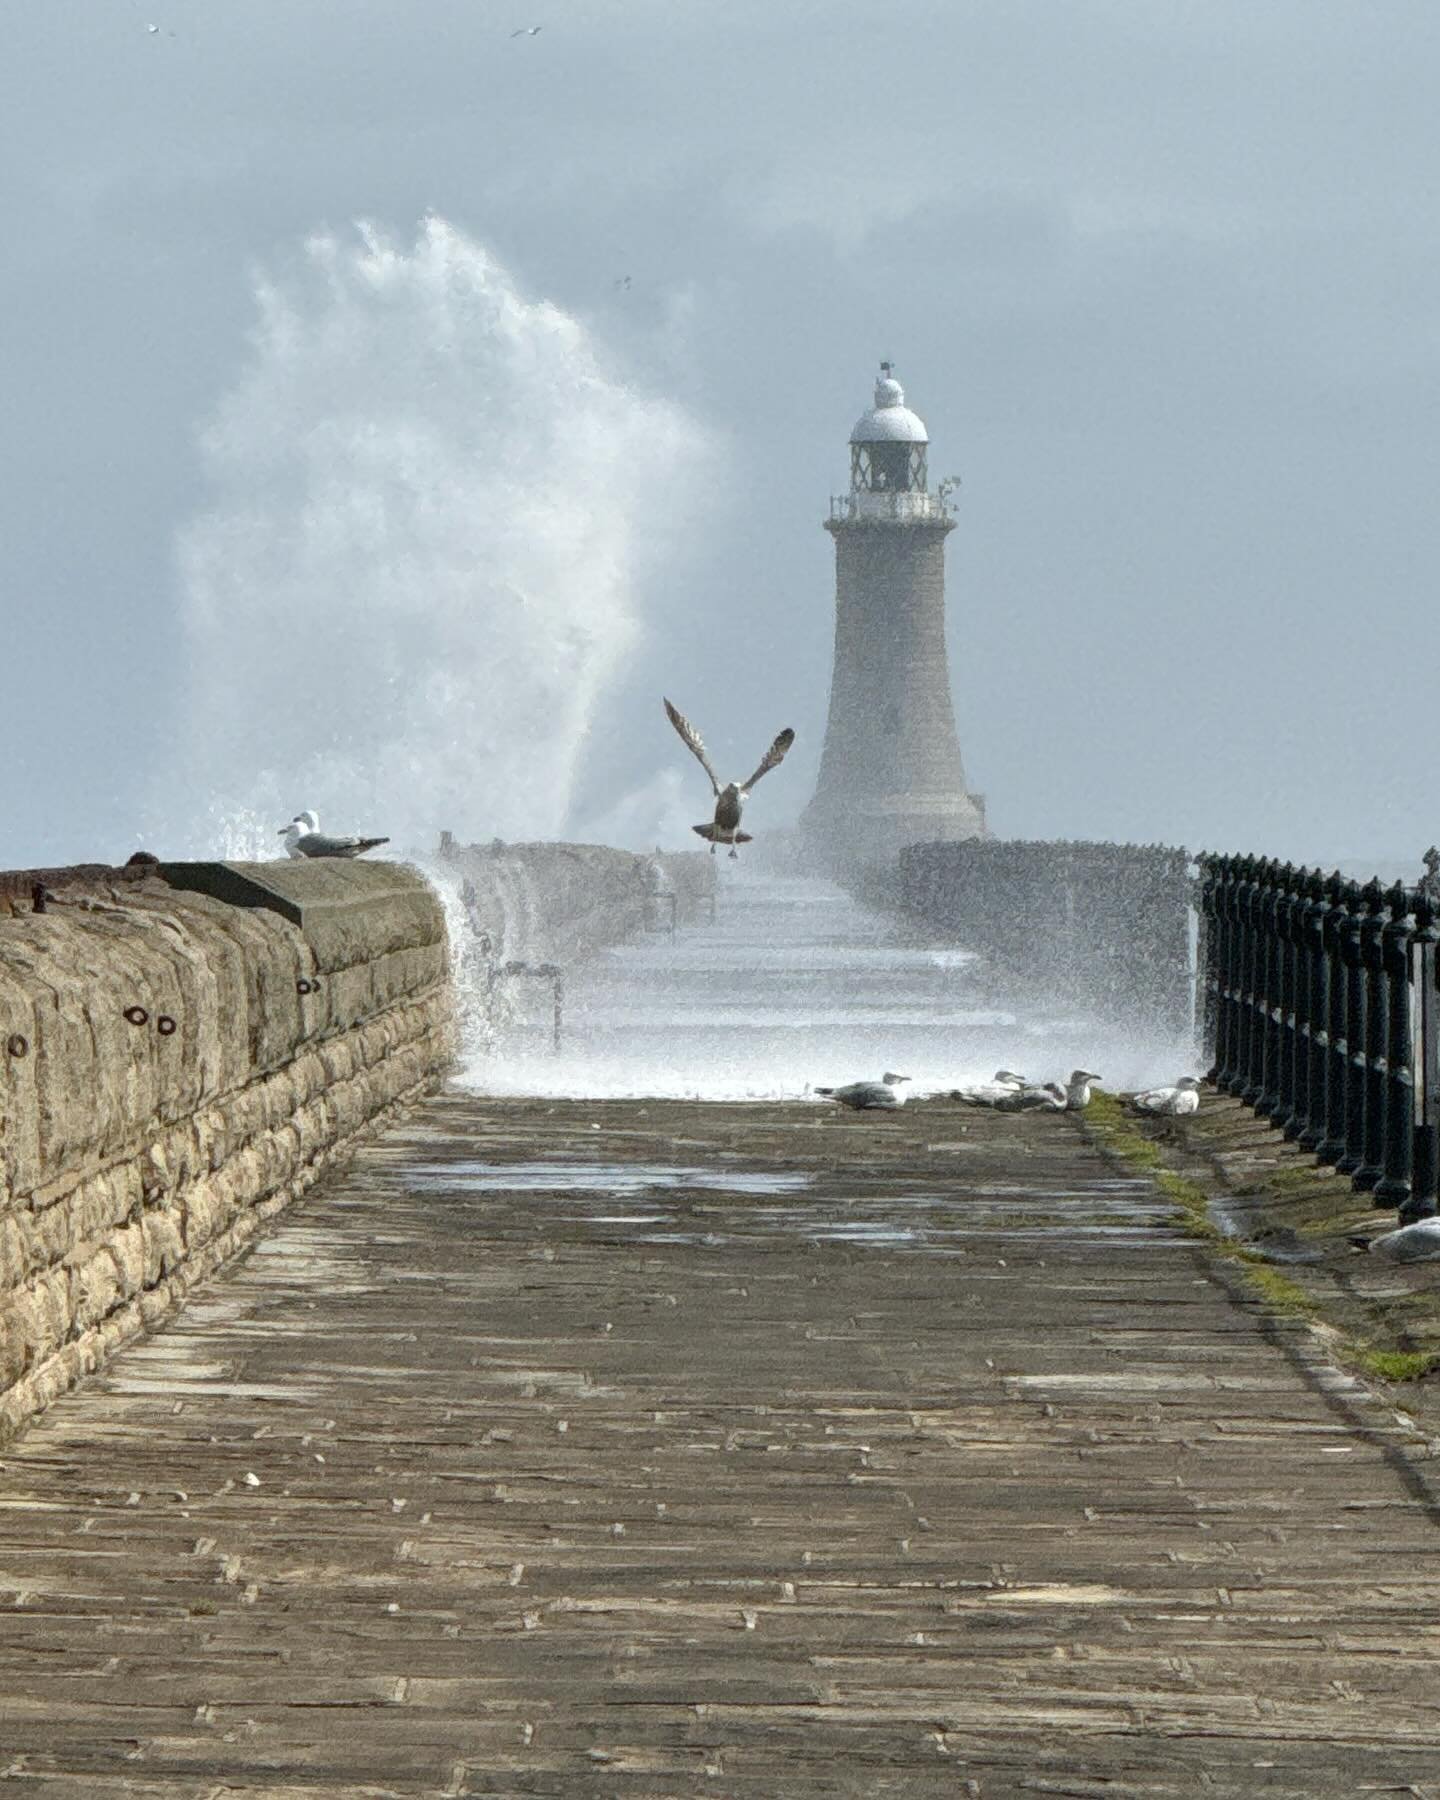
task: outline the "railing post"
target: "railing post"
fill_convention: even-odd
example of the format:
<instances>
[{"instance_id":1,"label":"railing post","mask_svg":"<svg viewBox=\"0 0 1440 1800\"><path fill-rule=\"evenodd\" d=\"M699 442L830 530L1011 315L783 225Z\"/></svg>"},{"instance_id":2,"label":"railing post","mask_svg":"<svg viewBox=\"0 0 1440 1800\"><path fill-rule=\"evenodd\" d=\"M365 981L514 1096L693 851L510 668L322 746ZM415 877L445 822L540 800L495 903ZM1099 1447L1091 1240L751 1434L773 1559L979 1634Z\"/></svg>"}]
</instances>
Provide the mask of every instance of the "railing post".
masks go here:
<instances>
[{"instance_id":1,"label":"railing post","mask_svg":"<svg viewBox=\"0 0 1440 1800\"><path fill-rule=\"evenodd\" d=\"M1236 985L1235 970L1237 931L1235 908L1237 881L1237 858L1227 855L1220 862L1221 877L1217 895L1217 1037L1213 1078L1217 1087L1224 1089L1234 1073L1236 1037Z\"/></svg>"},{"instance_id":2,"label":"railing post","mask_svg":"<svg viewBox=\"0 0 1440 1800\"><path fill-rule=\"evenodd\" d=\"M1412 897L1399 882L1386 895L1390 917L1383 930L1382 949L1383 979L1387 989L1388 1017L1386 1068L1385 1140L1382 1157L1383 1176L1374 1189L1374 1204L1402 1209L1411 1198L1415 1122L1410 954Z\"/></svg>"},{"instance_id":3,"label":"railing post","mask_svg":"<svg viewBox=\"0 0 1440 1800\"><path fill-rule=\"evenodd\" d=\"M1197 858L1198 868L1197 942L1198 1014L1201 1060L1214 1075L1219 1035L1219 1012L1221 929L1218 907L1221 859L1202 855Z\"/></svg>"},{"instance_id":4,"label":"railing post","mask_svg":"<svg viewBox=\"0 0 1440 1800\"><path fill-rule=\"evenodd\" d=\"M1274 859L1266 860L1258 922L1261 939L1258 982L1256 992L1257 1020L1260 1037L1260 1063L1253 1084L1256 1090L1252 1098L1248 1087L1245 1097L1259 1114L1269 1118L1277 1103L1280 1055L1279 998L1282 979L1282 950L1278 909L1283 885L1281 865Z\"/></svg>"},{"instance_id":5,"label":"railing post","mask_svg":"<svg viewBox=\"0 0 1440 1800\"><path fill-rule=\"evenodd\" d=\"M1415 1124L1410 1198L1402 1210L1402 1224L1435 1214L1440 1177L1440 996L1437 992L1437 945L1440 941L1435 902L1423 887L1413 898L1415 926L1410 939L1412 1022L1412 1055L1415 1080Z\"/></svg>"},{"instance_id":6,"label":"railing post","mask_svg":"<svg viewBox=\"0 0 1440 1800\"><path fill-rule=\"evenodd\" d=\"M1365 912L1362 927L1362 970L1366 1007L1363 1065L1365 1097L1364 1158L1352 1184L1358 1192L1371 1192L1383 1176L1388 1096L1387 1057L1389 1031L1389 992L1384 970L1383 949L1386 910L1385 897L1377 878L1371 880L1363 889Z\"/></svg>"},{"instance_id":7,"label":"railing post","mask_svg":"<svg viewBox=\"0 0 1440 1800\"><path fill-rule=\"evenodd\" d=\"M1209 882L1213 917L1209 946L1209 971L1213 981L1214 997L1214 1042L1209 1059L1209 1079L1218 1086L1229 1064L1229 966L1231 933L1228 908L1231 891L1231 857L1221 856L1202 865Z\"/></svg>"},{"instance_id":8,"label":"railing post","mask_svg":"<svg viewBox=\"0 0 1440 1800\"><path fill-rule=\"evenodd\" d=\"M1264 883L1267 866L1265 859L1255 858L1253 862L1246 907L1246 958L1244 975L1245 1065L1241 1072L1243 1084L1238 1095L1242 1102L1253 1105L1263 1087L1264 1025L1262 1006L1265 942L1263 925Z\"/></svg>"},{"instance_id":9,"label":"railing post","mask_svg":"<svg viewBox=\"0 0 1440 1800\"><path fill-rule=\"evenodd\" d=\"M1228 1058L1216 1083L1222 1091L1238 1096L1245 1086L1248 1049L1248 1010L1247 1005L1250 940L1247 915L1253 859L1247 856L1233 859L1228 904L1230 917L1229 946L1227 958L1228 1006L1230 1017Z\"/></svg>"},{"instance_id":10,"label":"railing post","mask_svg":"<svg viewBox=\"0 0 1440 1800\"><path fill-rule=\"evenodd\" d=\"M1275 905L1275 976L1271 1008L1275 1050L1274 1065L1269 1078L1270 1105L1262 1111L1278 1127L1283 1128L1292 1110L1295 1061L1295 997L1297 962L1295 924L1298 871L1288 862L1280 869Z\"/></svg>"},{"instance_id":11,"label":"railing post","mask_svg":"<svg viewBox=\"0 0 1440 1800\"><path fill-rule=\"evenodd\" d=\"M1289 988L1288 1041L1288 1074L1283 1109L1276 1122L1288 1140L1296 1139L1304 1127L1308 1099L1310 1014L1309 942L1305 927L1309 904L1310 870L1302 866L1294 876L1289 919L1289 935L1291 947L1291 975Z\"/></svg>"},{"instance_id":12,"label":"railing post","mask_svg":"<svg viewBox=\"0 0 1440 1800\"><path fill-rule=\"evenodd\" d=\"M1344 883L1345 914L1341 942L1345 979L1344 1027L1339 1052L1343 1090L1343 1152L1335 1164L1338 1172L1353 1176L1364 1164L1366 1086L1365 1081L1365 980L1362 962L1363 920L1359 888L1355 882Z\"/></svg>"},{"instance_id":13,"label":"railing post","mask_svg":"<svg viewBox=\"0 0 1440 1800\"><path fill-rule=\"evenodd\" d=\"M1262 1005L1265 974L1265 941L1263 916L1267 862L1258 858L1253 860L1252 872L1247 887L1245 905L1246 938L1244 980L1244 1065L1240 1073L1242 1082L1237 1096L1245 1104L1253 1106L1263 1089L1264 1043L1265 1037Z\"/></svg>"},{"instance_id":14,"label":"railing post","mask_svg":"<svg viewBox=\"0 0 1440 1800\"><path fill-rule=\"evenodd\" d=\"M1330 997L1325 1092L1326 1100L1325 1135L1315 1154L1322 1161L1337 1164L1344 1153L1347 1097L1349 977L1344 958L1345 936L1349 921L1348 886L1337 870L1327 879L1326 890L1330 903L1324 922L1327 963L1330 974Z\"/></svg>"},{"instance_id":15,"label":"railing post","mask_svg":"<svg viewBox=\"0 0 1440 1800\"><path fill-rule=\"evenodd\" d=\"M1325 1137L1327 1081L1330 1044L1329 1032L1330 1012L1331 964L1325 933L1325 923L1330 905L1327 879L1317 871L1311 877L1308 885L1309 901L1303 920L1307 949L1307 967L1309 979L1306 1107L1303 1127L1296 1140L1301 1149L1317 1152Z\"/></svg>"}]
</instances>

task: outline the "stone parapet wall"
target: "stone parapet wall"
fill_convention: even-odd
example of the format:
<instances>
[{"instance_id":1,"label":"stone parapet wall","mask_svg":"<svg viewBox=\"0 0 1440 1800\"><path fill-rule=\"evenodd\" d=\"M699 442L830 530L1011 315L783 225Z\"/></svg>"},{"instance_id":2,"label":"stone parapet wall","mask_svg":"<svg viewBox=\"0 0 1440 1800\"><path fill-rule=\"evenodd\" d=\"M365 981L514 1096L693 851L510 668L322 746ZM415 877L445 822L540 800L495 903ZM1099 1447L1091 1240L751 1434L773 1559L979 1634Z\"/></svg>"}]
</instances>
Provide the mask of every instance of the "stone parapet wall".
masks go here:
<instances>
[{"instance_id":1,"label":"stone parapet wall","mask_svg":"<svg viewBox=\"0 0 1440 1800\"><path fill-rule=\"evenodd\" d=\"M436 895L415 872L393 864L178 865L143 877L50 871L44 912L9 907L0 917L0 1436L42 1407L127 1337L163 1314L359 1140L436 1085L452 1053L453 1009L443 914Z\"/></svg>"},{"instance_id":2,"label":"stone parapet wall","mask_svg":"<svg viewBox=\"0 0 1440 1800\"><path fill-rule=\"evenodd\" d=\"M600 846L557 843L458 845L446 841L441 850L442 867L470 889L468 909L472 931L488 936L494 958L566 963L647 930L669 928L672 896L676 924L693 923L708 912L715 893L715 859L707 852L636 854Z\"/></svg>"}]
</instances>

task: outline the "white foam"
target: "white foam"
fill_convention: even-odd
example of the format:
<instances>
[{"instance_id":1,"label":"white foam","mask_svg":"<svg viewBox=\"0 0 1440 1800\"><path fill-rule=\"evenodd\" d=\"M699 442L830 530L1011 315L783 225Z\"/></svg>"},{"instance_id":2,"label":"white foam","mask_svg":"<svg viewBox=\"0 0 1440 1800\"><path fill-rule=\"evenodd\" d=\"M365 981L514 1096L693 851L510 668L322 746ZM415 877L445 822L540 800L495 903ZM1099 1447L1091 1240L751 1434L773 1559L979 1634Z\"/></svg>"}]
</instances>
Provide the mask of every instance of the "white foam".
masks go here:
<instances>
[{"instance_id":1,"label":"white foam","mask_svg":"<svg viewBox=\"0 0 1440 1800\"><path fill-rule=\"evenodd\" d=\"M310 239L298 270L258 281L259 316L248 361L205 431L202 447L215 498L179 540L188 717L156 802L154 828L170 854L276 853L275 828L303 805L316 807L333 831L387 833L399 849L431 847L441 826L473 839L563 836L581 745L600 695L641 630L646 562L683 522L708 454L703 432L675 405L638 393L611 369L585 327L550 302L528 298L489 250L434 216L406 248L371 227Z\"/></svg>"}]
</instances>

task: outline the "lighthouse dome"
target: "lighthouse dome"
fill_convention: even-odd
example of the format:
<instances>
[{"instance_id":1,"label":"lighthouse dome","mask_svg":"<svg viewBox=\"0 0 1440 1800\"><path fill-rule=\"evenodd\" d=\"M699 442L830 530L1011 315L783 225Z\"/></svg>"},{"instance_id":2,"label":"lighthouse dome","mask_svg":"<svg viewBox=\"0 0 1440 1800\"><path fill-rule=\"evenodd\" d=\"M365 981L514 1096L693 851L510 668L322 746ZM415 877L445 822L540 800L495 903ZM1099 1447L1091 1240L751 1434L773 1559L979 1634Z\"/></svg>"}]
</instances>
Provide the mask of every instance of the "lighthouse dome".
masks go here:
<instances>
[{"instance_id":1,"label":"lighthouse dome","mask_svg":"<svg viewBox=\"0 0 1440 1800\"><path fill-rule=\"evenodd\" d=\"M894 442L928 443L928 433L923 421L904 404L904 389L886 370L875 384L873 407L861 416L851 433L850 443Z\"/></svg>"}]
</instances>

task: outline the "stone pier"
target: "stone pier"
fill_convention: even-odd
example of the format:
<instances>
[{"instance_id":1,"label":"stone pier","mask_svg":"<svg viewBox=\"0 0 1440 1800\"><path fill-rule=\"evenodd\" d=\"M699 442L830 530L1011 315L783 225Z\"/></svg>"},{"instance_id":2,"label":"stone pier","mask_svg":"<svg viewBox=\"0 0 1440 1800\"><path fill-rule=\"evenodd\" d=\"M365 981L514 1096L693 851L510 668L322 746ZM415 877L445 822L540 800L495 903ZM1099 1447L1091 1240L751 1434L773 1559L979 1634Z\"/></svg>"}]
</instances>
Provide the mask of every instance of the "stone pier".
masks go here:
<instances>
[{"instance_id":1,"label":"stone pier","mask_svg":"<svg viewBox=\"0 0 1440 1800\"><path fill-rule=\"evenodd\" d=\"M5 1451L0 1476L0 1784L29 1800L561 1796L1273 1795L1435 1794L1440 1763L1440 1581L1434 1448L1413 1419L1329 1363L1313 1331L1267 1312L1204 1244L1185 1234L1149 1178L1104 1160L1069 1117L994 1118L933 1101L879 1117L794 1105L498 1101L434 1098L313 1188L233 1271L201 1290L182 1314L55 1405Z\"/></svg>"}]
</instances>

